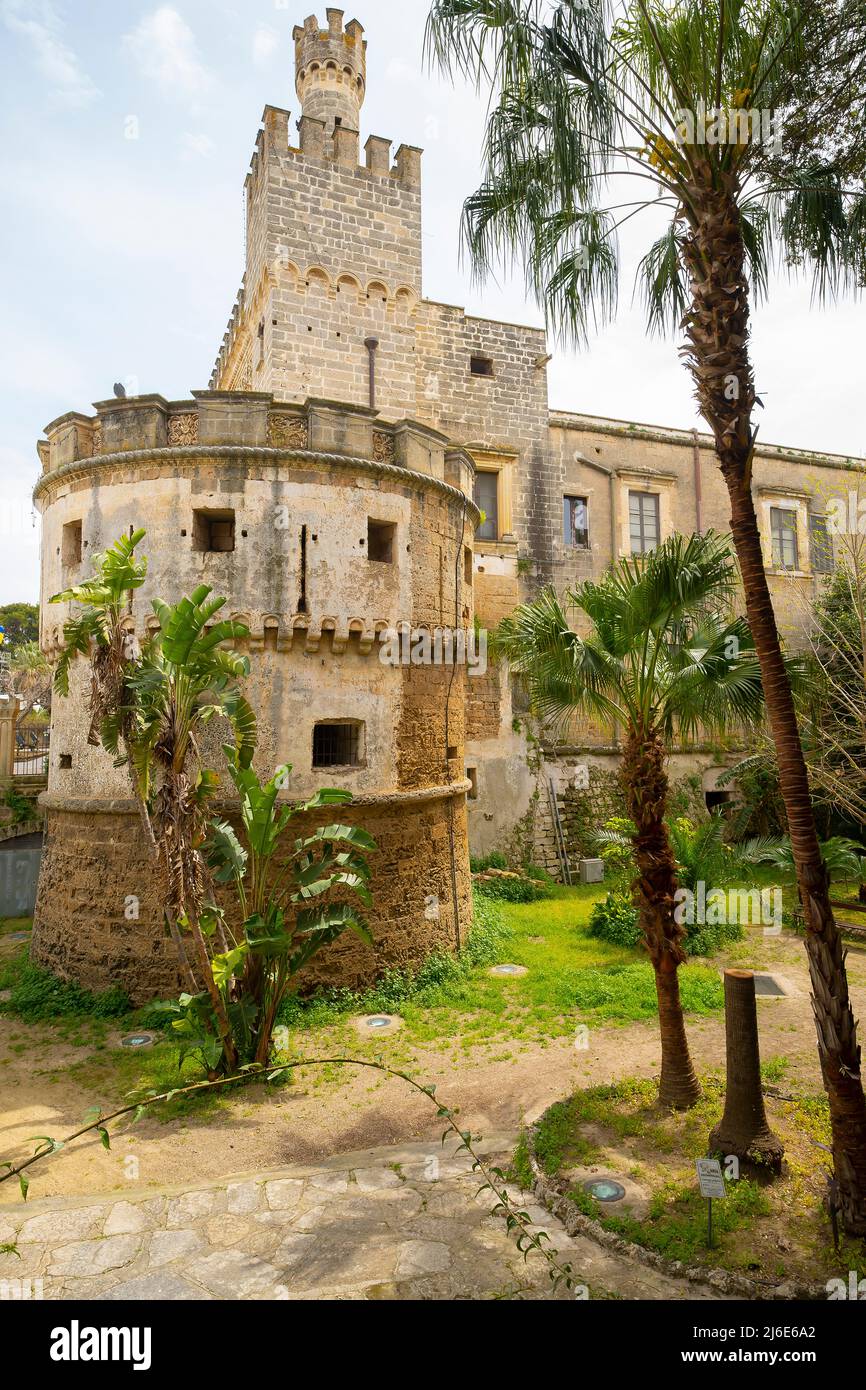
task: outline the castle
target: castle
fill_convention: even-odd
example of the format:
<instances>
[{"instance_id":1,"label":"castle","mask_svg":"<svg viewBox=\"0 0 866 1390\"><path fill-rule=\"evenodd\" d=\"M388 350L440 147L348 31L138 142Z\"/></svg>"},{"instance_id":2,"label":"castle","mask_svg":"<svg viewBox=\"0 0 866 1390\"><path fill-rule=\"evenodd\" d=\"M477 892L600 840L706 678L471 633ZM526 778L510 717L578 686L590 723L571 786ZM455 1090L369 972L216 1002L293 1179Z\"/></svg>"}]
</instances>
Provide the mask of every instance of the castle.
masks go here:
<instances>
[{"instance_id":1,"label":"castle","mask_svg":"<svg viewBox=\"0 0 866 1390\"><path fill-rule=\"evenodd\" d=\"M367 75L362 25L329 8L326 29L312 15L294 30L298 121L286 109L266 105L246 181L246 268L208 388L182 403L154 395L98 403L95 417L70 413L47 426L35 499L43 515L42 642L56 655L65 613L46 598L87 571L87 558L133 524L146 526L150 573L138 612L157 594L173 599L204 579L251 626L251 698L262 712L262 764L292 761L299 795L326 781L349 787L357 796L356 814L381 843L375 871L378 953L341 941L332 955L334 977L356 983L384 964L409 964L434 945L456 945L470 921L466 828L474 849L484 853L522 834L536 857L556 867L546 790L617 760L611 730L576 725L568 749L532 746L502 671L382 661L382 643L397 623L417 629L489 627L544 583L563 587L675 532L728 527L727 499L709 436L549 410L544 331L475 317L423 297L421 258L421 150L370 134L360 161L359 132ZM162 986L171 967L145 886L138 920L124 920L123 901L146 877L123 775L84 743L81 714L73 699L55 701L47 810L47 841L34 930L35 957L88 983L120 978L141 994ZM796 630L802 605L834 558L825 502L849 491L849 460L759 444L752 475L780 623ZM672 764L699 776L711 796L721 764L718 749L675 749Z\"/></svg>"}]
</instances>

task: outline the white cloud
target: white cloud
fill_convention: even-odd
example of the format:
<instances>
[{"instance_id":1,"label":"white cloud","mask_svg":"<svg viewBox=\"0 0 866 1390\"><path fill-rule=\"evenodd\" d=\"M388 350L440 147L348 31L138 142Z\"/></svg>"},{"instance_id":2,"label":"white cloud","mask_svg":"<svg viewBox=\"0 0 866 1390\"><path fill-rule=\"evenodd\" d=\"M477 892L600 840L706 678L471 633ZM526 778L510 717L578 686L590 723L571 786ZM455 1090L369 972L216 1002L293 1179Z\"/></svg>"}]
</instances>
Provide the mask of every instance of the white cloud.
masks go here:
<instances>
[{"instance_id":1,"label":"white cloud","mask_svg":"<svg viewBox=\"0 0 866 1390\"><path fill-rule=\"evenodd\" d=\"M101 94L83 70L75 53L62 39L62 23L48 0L34 0L28 5L26 0L1 0L0 15L7 29L25 39L33 48L39 70L51 85L53 95L69 106L82 107L87 105Z\"/></svg>"},{"instance_id":2,"label":"white cloud","mask_svg":"<svg viewBox=\"0 0 866 1390\"><path fill-rule=\"evenodd\" d=\"M188 159L197 158L209 158L216 147L214 141L208 136L202 132L185 132L182 137L181 144L182 156Z\"/></svg>"},{"instance_id":3,"label":"white cloud","mask_svg":"<svg viewBox=\"0 0 866 1390\"><path fill-rule=\"evenodd\" d=\"M143 18L135 30L123 38L123 48L131 56L143 77L154 82L168 94L185 99L194 99L202 96L212 87L214 79L200 58L194 34L181 15L172 6L164 5Z\"/></svg>"},{"instance_id":4,"label":"white cloud","mask_svg":"<svg viewBox=\"0 0 866 1390\"><path fill-rule=\"evenodd\" d=\"M276 31L267 26L259 26L255 31L253 38L253 60L256 65L263 66L267 64L280 43L280 36Z\"/></svg>"}]
</instances>

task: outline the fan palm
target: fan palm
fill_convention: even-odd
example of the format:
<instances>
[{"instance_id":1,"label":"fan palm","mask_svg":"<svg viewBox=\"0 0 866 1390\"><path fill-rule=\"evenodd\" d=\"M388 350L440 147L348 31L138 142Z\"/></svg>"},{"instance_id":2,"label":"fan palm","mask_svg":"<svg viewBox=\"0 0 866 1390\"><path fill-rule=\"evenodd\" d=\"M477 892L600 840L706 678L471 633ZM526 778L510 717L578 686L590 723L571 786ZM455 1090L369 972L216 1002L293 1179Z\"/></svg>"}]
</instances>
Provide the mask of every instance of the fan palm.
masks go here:
<instances>
[{"instance_id":1,"label":"fan palm","mask_svg":"<svg viewBox=\"0 0 866 1390\"><path fill-rule=\"evenodd\" d=\"M863 872L862 846L847 837L835 836L819 843L823 861L826 867L828 879L859 883ZM746 862L769 864L776 868L785 881L796 882L796 867L791 841L786 837L768 838L742 842L740 850Z\"/></svg>"},{"instance_id":2,"label":"fan palm","mask_svg":"<svg viewBox=\"0 0 866 1390\"><path fill-rule=\"evenodd\" d=\"M866 1108L841 938L835 923L815 826L795 710L775 623L751 488L756 394L749 345L750 294L765 294L773 254L812 270L819 299L860 283L866 260L866 201L859 186L847 188L831 151L799 158L767 142L762 113L782 114L809 70L814 90L821 90L827 21L845 25L847 8L789 0L496 0L433 0L427 42L439 63L489 85L494 96L486 131L484 184L464 205L464 230L476 269L482 274L504 255L518 255L553 327L579 340L614 311L618 284L617 228L648 207L667 219L643 260L639 274L651 330L685 331L684 354L702 415L712 431L729 499L748 617L760 666L803 904L820 1062L831 1111L835 1175L843 1224L850 1233L866 1234ZM611 179L629 191L614 203L607 199Z\"/></svg>"},{"instance_id":3,"label":"fan palm","mask_svg":"<svg viewBox=\"0 0 866 1390\"><path fill-rule=\"evenodd\" d=\"M679 992L678 968L685 959L685 929L676 919L677 866L665 819L669 794L665 748L674 735L686 736L700 729L712 732L756 717L762 701L760 674L749 629L742 619L725 616L736 586L736 569L726 539L710 532L704 536L673 536L649 554L624 558L598 582L586 581L568 593L565 606L551 589L518 609L497 628L496 647L526 684L533 709L550 728L562 727L576 711L618 723L624 732L623 782L634 833L632 841L637 872L634 888L646 946L655 973L662 1049L660 1101L681 1108L694 1104L700 1093L689 1052ZM592 625L587 635L580 637L568 621L571 613L582 615Z\"/></svg>"},{"instance_id":4,"label":"fan palm","mask_svg":"<svg viewBox=\"0 0 866 1390\"><path fill-rule=\"evenodd\" d=\"M717 810L695 824L687 818L678 818L668 821L668 832L676 864L679 886L695 891L699 882L721 887L737 878L752 864L766 861L755 857L759 847L758 840L744 845L726 843L725 836L729 826L723 814ZM617 849L628 850L630 860L633 832L627 835L622 829L608 826L590 836L603 855ZM760 847L769 855L777 841L760 842Z\"/></svg>"}]
</instances>

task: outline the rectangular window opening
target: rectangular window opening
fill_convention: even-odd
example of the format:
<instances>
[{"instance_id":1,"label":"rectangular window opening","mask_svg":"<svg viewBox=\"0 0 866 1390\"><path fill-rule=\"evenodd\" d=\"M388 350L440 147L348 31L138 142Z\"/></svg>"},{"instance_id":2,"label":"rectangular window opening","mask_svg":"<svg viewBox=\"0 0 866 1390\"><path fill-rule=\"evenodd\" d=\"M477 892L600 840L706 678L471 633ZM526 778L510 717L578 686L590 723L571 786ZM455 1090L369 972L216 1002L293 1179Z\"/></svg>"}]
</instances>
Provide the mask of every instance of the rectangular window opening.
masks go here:
<instances>
[{"instance_id":1,"label":"rectangular window opening","mask_svg":"<svg viewBox=\"0 0 866 1390\"><path fill-rule=\"evenodd\" d=\"M797 527L797 519L796 510L784 508L772 507L770 511L772 562L774 567L790 570L799 570Z\"/></svg>"},{"instance_id":2,"label":"rectangular window opening","mask_svg":"<svg viewBox=\"0 0 866 1390\"><path fill-rule=\"evenodd\" d=\"M193 512L193 522L192 549L199 552L230 552L235 550L235 514L233 510L198 509Z\"/></svg>"},{"instance_id":3,"label":"rectangular window opening","mask_svg":"<svg viewBox=\"0 0 866 1390\"><path fill-rule=\"evenodd\" d=\"M82 534L83 524L80 519L63 525L62 534L61 556L63 567L71 567L80 565L82 558Z\"/></svg>"},{"instance_id":4,"label":"rectangular window opening","mask_svg":"<svg viewBox=\"0 0 866 1390\"><path fill-rule=\"evenodd\" d=\"M376 562L394 564L395 554L396 524L368 518L367 553L368 560Z\"/></svg>"},{"instance_id":5,"label":"rectangular window opening","mask_svg":"<svg viewBox=\"0 0 866 1390\"><path fill-rule=\"evenodd\" d=\"M632 554L646 553L657 547L660 541L659 498L657 494L629 491L629 502L630 548Z\"/></svg>"},{"instance_id":6,"label":"rectangular window opening","mask_svg":"<svg viewBox=\"0 0 866 1390\"><path fill-rule=\"evenodd\" d=\"M464 581L465 585L471 587L473 582L473 554L470 547L464 547Z\"/></svg>"},{"instance_id":7,"label":"rectangular window opening","mask_svg":"<svg viewBox=\"0 0 866 1390\"><path fill-rule=\"evenodd\" d=\"M563 539L566 546L583 549L589 549L587 498L566 495L563 500Z\"/></svg>"},{"instance_id":8,"label":"rectangular window opening","mask_svg":"<svg viewBox=\"0 0 866 1390\"><path fill-rule=\"evenodd\" d=\"M467 793L467 799L474 800L478 798L477 769L474 765L466 768L466 776L470 783L470 787Z\"/></svg>"},{"instance_id":9,"label":"rectangular window opening","mask_svg":"<svg viewBox=\"0 0 866 1390\"><path fill-rule=\"evenodd\" d=\"M827 516L811 512L809 516L810 540L810 556L812 570L817 573L831 573L834 568L834 561L832 539L828 525Z\"/></svg>"},{"instance_id":10,"label":"rectangular window opening","mask_svg":"<svg viewBox=\"0 0 866 1390\"><path fill-rule=\"evenodd\" d=\"M491 358L482 354L474 354L470 356L470 373L476 376L493 377L494 373L493 362Z\"/></svg>"},{"instance_id":11,"label":"rectangular window opening","mask_svg":"<svg viewBox=\"0 0 866 1390\"><path fill-rule=\"evenodd\" d=\"M316 722L313 731L313 750L312 767L317 768L330 768L346 766L360 766L363 758L363 723L359 721L345 720Z\"/></svg>"},{"instance_id":12,"label":"rectangular window opening","mask_svg":"<svg viewBox=\"0 0 866 1390\"><path fill-rule=\"evenodd\" d=\"M498 519L498 473L491 471L478 471L475 477L473 493L473 499L484 516L476 532L476 538L482 540L497 540L499 536Z\"/></svg>"}]
</instances>

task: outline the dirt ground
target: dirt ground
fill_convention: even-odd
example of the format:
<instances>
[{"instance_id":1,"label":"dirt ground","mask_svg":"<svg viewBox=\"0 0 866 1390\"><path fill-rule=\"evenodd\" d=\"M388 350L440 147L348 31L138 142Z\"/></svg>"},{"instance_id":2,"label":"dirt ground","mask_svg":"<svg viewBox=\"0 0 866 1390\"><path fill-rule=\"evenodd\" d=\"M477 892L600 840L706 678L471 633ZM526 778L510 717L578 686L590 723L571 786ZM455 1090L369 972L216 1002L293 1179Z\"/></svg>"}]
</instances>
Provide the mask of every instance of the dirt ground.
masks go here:
<instances>
[{"instance_id":1,"label":"dirt ground","mask_svg":"<svg viewBox=\"0 0 866 1390\"><path fill-rule=\"evenodd\" d=\"M31 1195L41 1197L165 1186L316 1161L342 1152L422 1139L439 1143L443 1125L432 1104L401 1081L343 1067L338 1077L323 1081L314 1070L296 1071L293 1085L275 1089L257 1083L225 1106L165 1122L146 1116L135 1125L114 1127L111 1151L89 1136L33 1168ZM660 1066L656 1024L601 1025L589 1024L588 1049L576 1049L572 1037L544 1043L518 1042L504 1057L501 1039L455 1058L450 1052L415 1050L407 1069L423 1084L436 1083L437 1101L459 1110L462 1122L476 1135L511 1134L578 1086L602 1084L624 1076L653 1076ZM33 1152L33 1136L63 1137L80 1125L89 1106L115 1099L68 1077L63 1068L87 1061L88 1049L52 1040L52 1030L0 1016L0 1161L19 1159ZM787 1058L782 1089L812 1094L821 1090L804 946L798 937L765 938L756 932L713 963L742 965L774 971L788 991L784 997L758 999L762 1058ZM724 1067L724 1019L719 1016L688 1019L689 1040L698 1070ZM855 1014L866 1018L866 950L851 948L847 962ZM305 1056L329 1056L328 1034L324 1030L294 1038ZM0 1205L21 1201L16 1182L0 1182Z\"/></svg>"}]
</instances>

